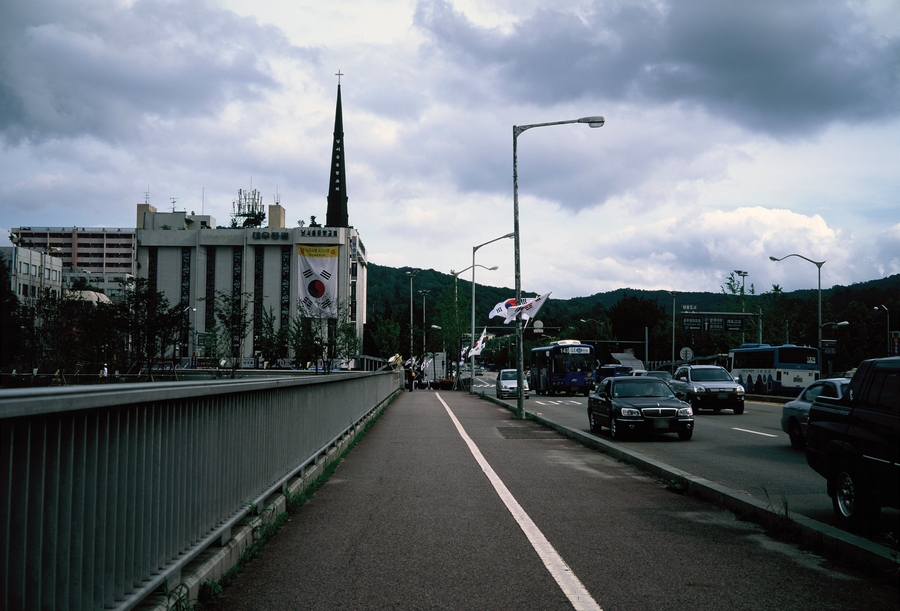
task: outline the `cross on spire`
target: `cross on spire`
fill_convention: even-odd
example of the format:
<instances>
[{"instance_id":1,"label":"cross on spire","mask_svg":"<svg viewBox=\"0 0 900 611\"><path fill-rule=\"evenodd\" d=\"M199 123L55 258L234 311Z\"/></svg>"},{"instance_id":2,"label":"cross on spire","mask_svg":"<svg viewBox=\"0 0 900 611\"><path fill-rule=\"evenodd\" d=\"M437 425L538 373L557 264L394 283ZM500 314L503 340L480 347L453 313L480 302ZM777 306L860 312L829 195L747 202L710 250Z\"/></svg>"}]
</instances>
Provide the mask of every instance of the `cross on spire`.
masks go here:
<instances>
[{"instance_id":1,"label":"cross on spire","mask_svg":"<svg viewBox=\"0 0 900 611\"><path fill-rule=\"evenodd\" d=\"M336 73L335 74L338 78L338 84L340 87L340 77L344 75L343 74L340 70Z\"/></svg>"}]
</instances>

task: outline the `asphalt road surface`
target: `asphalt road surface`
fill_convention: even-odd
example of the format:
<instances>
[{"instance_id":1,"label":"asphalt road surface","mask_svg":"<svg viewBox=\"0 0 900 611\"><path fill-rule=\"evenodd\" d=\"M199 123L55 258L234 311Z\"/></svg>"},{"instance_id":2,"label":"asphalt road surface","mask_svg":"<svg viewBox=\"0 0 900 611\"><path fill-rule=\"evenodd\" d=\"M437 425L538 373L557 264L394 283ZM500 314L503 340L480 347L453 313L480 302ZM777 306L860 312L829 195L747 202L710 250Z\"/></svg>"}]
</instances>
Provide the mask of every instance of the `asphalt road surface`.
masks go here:
<instances>
[{"instance_id":1,"label":"asphalt road surface","mask_svg":"<svg viewBox=\"0 0 900 611\"><path fill-rule=\"evenodd\" d=\"M896 610L900 604L897 590L864 577L835 569L819 557L767 538L755 524L738 521L731 513L692 497L679 495L639 471L532 422L513 420L506 409L461 392L414 391L401 394L339 466L329 481L303 506L225 593L218 610L413 609L601 609L609 611L674 609L707 610Z\"/></svg>"},{"instance_id":2,"label":"asphalt road surface","mask_svg":"<svg viewBox=\"0 0 900 611\"><path fill-rule=\"evenodd\" d=\"M735 415L729 409L716 413L704 410L695 415L695 431L691 441L682 442L673 434L637 438L614 443L689 473L745 493L771 505L774 511L791 516L799 514L836 527L831 498L826 494L826 480L808 466L804 452L792 449L787 434L782 431L780 423L782 408L781 404L747 401L743 415ZM526 403L526 410L568 427L590 434L586 413L587 397L533 396ZM874 541L886 544L884 533L900 534L900 510L885 508L881 514L881 525L867 537ZM605 428L599 437L610 442L614 442ZM506 400L513 406L516 400Z\"/></svg>"}]
</instances>

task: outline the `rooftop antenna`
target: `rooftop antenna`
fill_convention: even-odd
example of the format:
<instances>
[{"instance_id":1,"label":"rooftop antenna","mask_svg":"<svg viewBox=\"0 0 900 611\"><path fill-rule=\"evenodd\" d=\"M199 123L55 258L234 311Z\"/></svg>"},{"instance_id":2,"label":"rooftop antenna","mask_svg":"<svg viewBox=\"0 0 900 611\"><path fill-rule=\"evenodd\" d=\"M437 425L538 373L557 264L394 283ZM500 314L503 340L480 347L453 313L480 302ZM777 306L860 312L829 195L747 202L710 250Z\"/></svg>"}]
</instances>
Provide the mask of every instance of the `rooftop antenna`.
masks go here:
<instances>
[{"instance_id":1,"label":"rooftop antenna","mask_svg":"<svg viewBox=\"0 0 900 611\"><path fill-rule=\"evenodd\" d=\"M247 191L239 189L237 198L233 202L232 227L260 227L265 219L265 213L263 210L263 202L261 193L254 189Z\"/></svg>"},{"instance_id":2,"label":"rooftop antenna","mask_svg":"<svg viewBox=\"0 0 900 611\"><path fill-rule=\"evenodd\" d=\"M171 197L170 199L172 206L172 211L174 214L175 210L175 205L178 199L179 198Z\"/></svg>"},{"instance_id":3,"label":"rooftop antenna","mask_svg":"<svg viewBox=\"0 0 900 611\"><path fill-rule=\"evenodd\" d=\"M144 194L145 196L145 204L149 205L150 201L150 188L148 184L148 187Z\"/></svg>"}]
</instances>

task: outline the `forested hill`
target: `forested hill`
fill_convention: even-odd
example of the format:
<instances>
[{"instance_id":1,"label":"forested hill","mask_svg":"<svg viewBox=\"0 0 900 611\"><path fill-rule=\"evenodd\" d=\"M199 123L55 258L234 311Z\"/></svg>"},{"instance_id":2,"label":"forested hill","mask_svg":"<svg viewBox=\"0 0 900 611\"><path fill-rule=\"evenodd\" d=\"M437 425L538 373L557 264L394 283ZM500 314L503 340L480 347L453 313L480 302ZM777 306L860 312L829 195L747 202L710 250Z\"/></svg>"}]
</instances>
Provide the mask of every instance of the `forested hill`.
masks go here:
<instances>
[{"instance_id":1,"label":"forested hill","mask_svg":"<svg viewBox=\"0 0 900 611\"><path fill-rule=\"evenodd\" d=\"M429 291L427 299L431 301L454 291L454 279L452 275L432 270L416 270L412 268L393 268L370 263L368 267L368 310L371 317L388 308L394 312L408 311L410 300L410 279L406 272L418 272L413 281L413 298L421 305L421 290ZM672 309L672 296L668 291L622 288L617 290L561 300L553 296L541 314L541 318L560 319L585 318L608 309L627 295L656 302L671 315ZM900 273L886 278L845 286L838 285L823 290L823 298L846 304L852 301L868 302L891 298L900 300ZM727 304L735 298L720 292L678 292L675 301L676 312L680 312L682 304L696 305L700 311L725 311L730 309ZM488 312L496 303L514 297L514 288L500 288L476 284L476 312ZM457 287L458 301L470 307L471 282L460 276ZM816 296L818 290L813 288L784 293L787 297L803 300ZM523 287L525 296L535 296L535 292ZM479 270L480 275L491 273Z\"/></svg>"}]
</instances>

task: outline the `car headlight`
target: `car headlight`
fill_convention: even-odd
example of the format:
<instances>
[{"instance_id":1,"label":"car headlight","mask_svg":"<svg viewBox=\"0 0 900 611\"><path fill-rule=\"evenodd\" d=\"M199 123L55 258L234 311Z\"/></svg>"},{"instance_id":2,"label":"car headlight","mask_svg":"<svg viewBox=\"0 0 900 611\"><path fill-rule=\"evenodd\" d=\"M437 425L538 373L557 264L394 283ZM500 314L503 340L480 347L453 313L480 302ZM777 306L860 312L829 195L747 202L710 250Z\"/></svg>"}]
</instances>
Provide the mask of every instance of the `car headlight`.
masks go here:
<instances>
[{"instance_id":1,"label":"car headlight","mask_svg":"<svg viewBox=\"0 0 900 611\"><path fill-rule=\"evenodd\" d=\"M741 385L737 385L736 390L736 394L739 395L743 395L745 394L745 390L743 386Z\"/></svg>"},{"instance_id":2,"label":"car headlight","mask_svg":"<svg viewBox=\"0 0 900 611\"><path fill-rule=\"evenodd\" d=\"M678 417L686 417L693 416L693 413L692 408L688 407L684 407L686 408L680 408L678 411Z\"/></svg>"},{"instance_id":3,"label":"car headlight","mask_svg":"<svg viewBox=\"0 0 900 611\"><path fill-rule=\"evenodd\" d=\"M694 385L692 389L694 393L703 393L707 392L707 390L704 386Z\"/></svg>"},{"instance_id":4,"label":"car headlight","mask_svg":"<svg viewBox=\"0 0 900 611\"><path fill-rule=\"evenodd\" d=\"M622 408L620 411L621 416L626 417L641 417L642 413L638 409L630 408Z\"/></svg>"}]
</instances>

